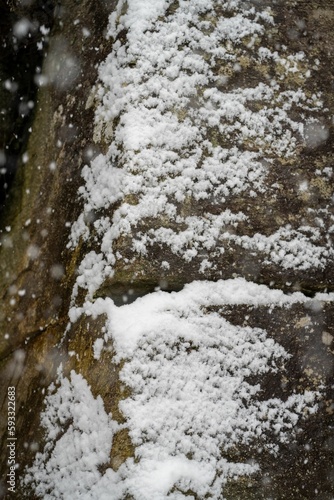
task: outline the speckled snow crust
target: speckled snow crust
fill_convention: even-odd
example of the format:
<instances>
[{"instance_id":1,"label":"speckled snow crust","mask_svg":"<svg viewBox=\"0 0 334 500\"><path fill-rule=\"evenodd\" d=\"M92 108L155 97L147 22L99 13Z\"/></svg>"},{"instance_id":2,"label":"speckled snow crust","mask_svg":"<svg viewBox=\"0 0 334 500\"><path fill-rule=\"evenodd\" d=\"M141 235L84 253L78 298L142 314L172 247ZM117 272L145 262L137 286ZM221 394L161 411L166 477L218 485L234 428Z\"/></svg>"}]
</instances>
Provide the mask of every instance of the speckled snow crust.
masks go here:
<instances>
[{"instance_id":1,"label":"speckled snow crust","mask_svg":"<svg viewBox=\"0 0 334 500\"><path fill-rule=\"evenodd\" d=\"M293 393L285 401L275 398L260 401L261 384L250 383L249 376L261 377L266 373L282 370L289 354L261 329L232 325L216 312L208 312L207 307L220 307L226 304L273 305L285 307L310 301L302 293L289 294L239 279L216 282L192 282L179 292L168 293L160 291L138 299L134 303L118 307L108 298L85 303L82 308L72 308L69 315L74 323L83 313L92 318L107 314L104 336L94 344L95 357L99 359L102 349L111 342L116 351L115 363L125 361L120 374L121 382L131 388L131 396L120 403L120 408L127 421L124 425L118 424L105 414L101 400L94 400L83 378L72 372L71 381L60 376L60 387L46 399L46 409L42 418L47 442L44 452L39 453L26 478L27 482L36 481L36 493L47 499L62 498L103 499L124 500L128 495L135 500L159 500L191 498L184 493L190 489L203 499L208 493L212 499L222 500L224 485L228 479L257 472L257 463L236 462L228 459L228 451L235 446L257 444L275 455L279 453L279 444L291 441L301 418L316 411L318 394L314 392ZM113 434L124 427L128 428L135 447L135 459L128 458L115 473L110 467L102 476L96 469L98 464L107 463ZM334 300L334 294L319 294L315 300Z\"/></svg>"},{"instance_id":2,"label":"speckled snow crust","mask_svg":"<svg viewBox=\"0 0 334 500\"><path fill-rule=\"evenodd\" d=\"M58 374L58 387L51 385L45 401L46 408L41 418L41 423L46 433L47 442L42 453L37 453L34 463L24 478L24 484L30 484L38 496L44 499L73 499L86 498L84 494L100 480L99 466L108 461L115 427L110 416L106 414L101 397L94 398L86 381L81 375L72 371L70 380L62 376L60 367Z\"/></svg>"},{"instance_id":3,"label":"speckled snow crust","mask_svg":"<svg viewBox=\"0 0 334 500\"><path fill-rule=\"evenodd\" d=\"M96 246L81 264L75 294L79 287L86 289L90 296L113 271L115 263L123 257L114 250L114 243L123 235L131 236L133 256L144 255L153 243L168 248L188 262L207 252L203 262L195 263L203 274L231 242L245 248L264 253L264 262L277 264L286 269L323 268L327 258L333 256L332 246L319 246L317 235L310 239L300 227L290 231L288 225L271 235L257 234L253 237L236 236L225 230L249 219L247 214L224 208L219 215L214 207L239 194L253 198L264 191L268 169L276 156L290 158L304 141L304 128L309 126L308 112L322 108L322 102L318 95L306 96L298 84L290 83L291 74L302 82L311 77L304 52L289 54L284 46L274 52L261 45L262 38L274 22L269 9L259 11L238 1L189 0L173 7L172 1L121 0L110 20L108 35L113 42L112 51L100 68L95 98L99 103L96 113L95 139L109 144L108 153L99 156L83 169L84 184L79 191L84 203L84 212L73 226L69 246L75 246L81 238L88 239L93 232ZM240 64L246 60L257 69L269 64L275 76L248 88L225 86L229 76L245 71ZM191 202L195 204L204 200L211 206L199 215L188 216L183 214L182 205ZM158 224L149 223L153 218Z\"/></svg>"},{"instance_id":4,"label":"speckled snow crust","mask_svg":"<svg viewBox=\"0 0 334 500\"><path fill-rule=\"evenodd\" d=\"M228 304L279 305L283 308L310 300L300 293L290 295L239 279L215 282L193 282L177 293L157 292L117 308L110 298L92 300L95 292L114 271L115 264L124 258L114 248L119 237L130 236L134 257L147 254L150 245L157 244L197 266L203 274L214 265L214 260L229 243L263 254L265 263L278 265L285 269L323 268L334 252L329 246L318 246L322 230L303 226L293 229L287 224L271 234L244 235L225 229L248 221L249 215L231 208L215 209L238 194L252 199L265 192L265 182L275 157L293 158L311 125L307 114L322 107L319 95L306 96L295 84L287 84L296 73L301 82L311 76L304 53L289 54L284 46L274 53L259 43L274 22L269 9L259 11L238 0L180 0L177 5L170 0L120 0L110 19L108 35L113 49L100 69L94 97L98 104L95 121L95 139L105 145L107 150L82 169L84 183L79 192L85 208L73 227L68 247L75 247L81 239L92 244L79 266L69 314L72 324L82 315L91 316L108 315L104 333L94 344L94 357L99 360L104 347L115 349L114 363L123 362L120 381L131 389L131 396L119 403L135 448L135 458L128 458L116 472L109 467L103 475L98 467L108 463L114 433L124 428L105 413L101 399L94 399L85 380L73 371L70 380L60 374L57 388L47 396L42 422L46 433L46 445L24 478L42 499L119 500L176 500L195 498L185 492L191 490L200 498L222 500L225 481L258 471L258 464L231 461L227 454L233 446L258 444L277 455L280 444L292 440L300 418L316 411L318 392L292 393L285 402L277 398L259 401L261 385L250 383L248 378L281 371L290 355L261 329L232 325L212 309ZM243 70L240 63L247 57L255 67L271 63L275 76L249 88L225 86L229 75ZM182 206L208 201L208 210L185 216ZM80 287L87 293L83 306L76 301ZM317 300L334 300L333 295L321 294ZM167 270L170 264L163 259L161 266ZM202 252L206 258L195 260Z\"/></svg>"}]
</instances>

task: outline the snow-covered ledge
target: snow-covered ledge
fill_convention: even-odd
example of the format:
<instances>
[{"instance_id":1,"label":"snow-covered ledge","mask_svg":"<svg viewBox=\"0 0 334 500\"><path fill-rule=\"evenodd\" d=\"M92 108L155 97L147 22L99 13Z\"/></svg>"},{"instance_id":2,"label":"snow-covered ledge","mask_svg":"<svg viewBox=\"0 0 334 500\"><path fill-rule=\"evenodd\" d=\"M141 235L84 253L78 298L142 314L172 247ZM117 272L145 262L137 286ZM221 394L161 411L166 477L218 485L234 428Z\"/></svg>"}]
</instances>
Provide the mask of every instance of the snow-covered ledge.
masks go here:
<instances>
[{"instance_id":1,"label":"snow-covered ledge","mask_svg":"<svg viewBox=\"0 0 334 500\"><path fill-rule=\"evenodd\" d=\"M131 395L120 403L119 408L126 421L120 424L104 411L100 396L94 399L86 381L73 371L69 379L63 376L60 370L57 384L50 387L41 421L46 433L46 448L36 458L25 479L42 498L105 499L121 500L126 498L163 500L169 498L188 498L187 492L192 491L191 498L224 498L224 487L228 481L261 472L261 465L255 458L267 453L279 461L281 446L294 444L303 421L316 412L322 398L320 382L315 390L300 391L283 389L290 373L284 367L293 356L270 337L264 329L247 325L248 314L242 319L244 324L234 325L224 317L225 307L247 307L250 311L264 308L269 318L274 309L288 317L291 310L295 313L334 301L334 295L320 294L312 301L299 292L291 295L240 279L215 282L195 282L185 286L183 291L170 293L159 291L137 299L134 303L118 307L108 298L85 303L81 311L72 310L71 317L74 322L82 311L93 321L103 313L107 317L103 336L94 342L94 358L100 359L104 350L115 349L114 364L122 363L119 382L131 390ZM114 436L124 428L128 429L135 451L133 456L100 474L98 466L108 464ZM261 381L267 376L271 377L270 398L263 397L264 389ZM248 449L249 455L234 455L237 448ZM275 326L279 330L292 328L283 322ZM308 315L306 323L312 324Z\"/></svg>"}]
</instances>

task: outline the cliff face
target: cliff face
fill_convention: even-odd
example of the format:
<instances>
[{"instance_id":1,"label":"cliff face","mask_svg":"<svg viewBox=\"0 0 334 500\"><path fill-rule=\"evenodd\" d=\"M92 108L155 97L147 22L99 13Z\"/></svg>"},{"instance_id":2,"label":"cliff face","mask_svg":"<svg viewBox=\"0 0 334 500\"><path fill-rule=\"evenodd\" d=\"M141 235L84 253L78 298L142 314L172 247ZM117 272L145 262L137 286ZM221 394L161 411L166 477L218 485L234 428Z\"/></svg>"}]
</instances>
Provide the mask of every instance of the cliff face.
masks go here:
<instances>
[{"instance_id":1,"label":"cliff face","mask_svg":"<svg viewBox=\"0 0 334 500\"><path fill-rule=\"evenodd\" d=\"M7 438L7 386L16 386L17 486L19 498L80 498L160 498L225 498L330 499L333 494L332 462L333 290L333 110L332 75L334 3L330 2L247 2L122 0L113 2L63 2L56 8L42 71L35 79L39 87L30 137L3 220L1 243L2 332L1 345L3 445ZM5 455L1 470L6 475L8 467Z\"/></svg>"}]
</instances>

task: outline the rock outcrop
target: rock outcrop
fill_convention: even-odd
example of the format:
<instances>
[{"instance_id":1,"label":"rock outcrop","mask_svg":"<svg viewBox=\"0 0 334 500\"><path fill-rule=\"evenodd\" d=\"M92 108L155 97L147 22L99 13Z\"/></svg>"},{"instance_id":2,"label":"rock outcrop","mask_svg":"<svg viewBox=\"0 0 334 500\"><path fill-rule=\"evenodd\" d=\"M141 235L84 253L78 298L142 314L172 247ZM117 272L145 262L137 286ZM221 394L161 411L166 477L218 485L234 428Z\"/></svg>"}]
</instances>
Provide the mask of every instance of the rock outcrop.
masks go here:
<instances>
[{"instance_id":1,"label":"rock outcrop","mask_svg":"<svg viewBox=\"0 0 334 500\"><path fill-rule=\"evenodd\" d=\"M3 450L7 441L7 387L16 387L16 498L159 499L178 498L330 500L334 494L333 461L333 302L334 256L332 78L334 2L276 1L164 1L138 0L63 2L54 9L42 71L34 78L39 87L30 134L2 221L0 257L2 295L0 356L2 413L0 422ZM3 453L1 494L7 495L8 457Z\"/></svg>"}]
</instances>

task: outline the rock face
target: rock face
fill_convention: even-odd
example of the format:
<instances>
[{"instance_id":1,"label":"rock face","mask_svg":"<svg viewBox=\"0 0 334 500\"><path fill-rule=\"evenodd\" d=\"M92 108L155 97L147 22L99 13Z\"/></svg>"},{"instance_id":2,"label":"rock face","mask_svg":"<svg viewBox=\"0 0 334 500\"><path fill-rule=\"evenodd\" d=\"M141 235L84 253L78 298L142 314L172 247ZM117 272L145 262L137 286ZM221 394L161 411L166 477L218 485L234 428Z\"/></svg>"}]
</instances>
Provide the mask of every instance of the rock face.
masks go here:
<instances>
[{"instance_id":1,"label":"rock face","mask_svg":"<svg viewBox=\"0 0 334 500\"><path fill-rule=\"evenodd\" d=\"M7 387L16 386L16 458L15 485L18 498L164 499L170 498L261 499L331 499L334 493L333 462L333 263L333 112L332 71L334 7L332 1L315 2L167 1L63 2L54 10L47 54L37 79L39 87L32 129L6 212L2 216L1 255L1 363L2 395L1 433L3 450L7 441ZM3 455L1 469L4 478L8 472L7 456ZM0 487L6 496L7 477Z\"/></svg>"},{"instance_id":2,"label":"rock face","mask_svg":"<svg viewBox=\"0 0 334 500\"><path fill-rule=\"evenodd\" d=\"M25 150L33 117L36 94L36 88L35 81L40 71L48 40L48 34L51 28L53 20L54 2L50 0L43 2L38 1L20 2L0 2L0 23L1 29L0 40L2 51L0 66L1 85L0 94L0 131L1 135L0 144L0 210L4 209L10 186L18 166L20 156Z\"/></svg>"},{"instance_id":3,"label":"rock face","mask_svg":"<svg viewBox=\"0 0 334 500\"><path fill-rule=\"evenodd\" d=\"M86 184L80 189L85 203L84 214L72 231L73 246L77 244L79 235L96 241L93 250L97 255L101 285L105 288L129 283L157 286L162 280L170 290L194 279L213 279L243 276L248 279L289 290L317 291L333 287L333 253L331 235L333 224L331 146L331 92L324 91L323 69L319 46L307 47L300 39L304 32L314 27L312 18L318 13L298 12L296 30L300 24L300 35L288 24L279 30L273 11L258 5L228 2L211 3L209 7L182 8L172 3L165 13L145 17L145 22L132 24L132 14L115 17L110 25L109 36L115 41L112 52L100 69L100 83L95 92L99 104L96 114L95 137L112 146L82 171ZM287 17L289 13L287 6L277 5L277 11ZM106 182L107 172L115 178L114 184ZM79 286L85 288L92 286L80 279ZM90 268L92 256L81 266ZM307 13L311 19L303 30ZM175 26L180 26L180 33L176 34Z\"/></svg>"}]
</instances>

